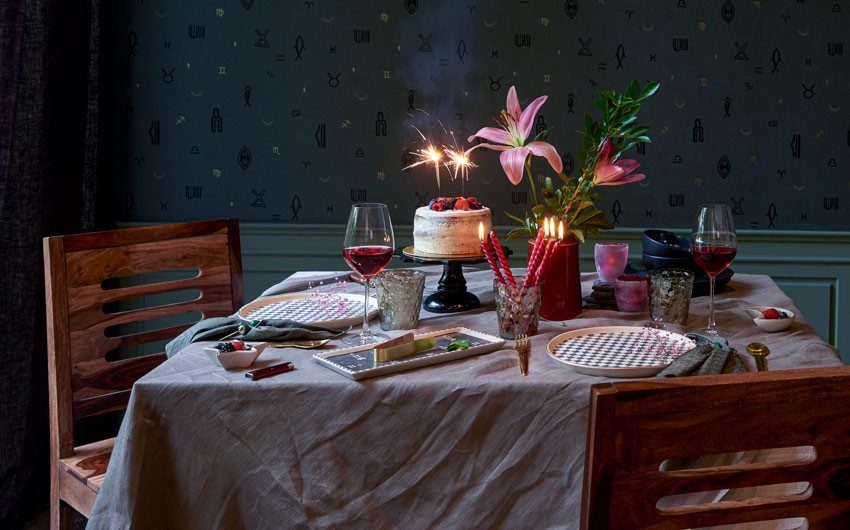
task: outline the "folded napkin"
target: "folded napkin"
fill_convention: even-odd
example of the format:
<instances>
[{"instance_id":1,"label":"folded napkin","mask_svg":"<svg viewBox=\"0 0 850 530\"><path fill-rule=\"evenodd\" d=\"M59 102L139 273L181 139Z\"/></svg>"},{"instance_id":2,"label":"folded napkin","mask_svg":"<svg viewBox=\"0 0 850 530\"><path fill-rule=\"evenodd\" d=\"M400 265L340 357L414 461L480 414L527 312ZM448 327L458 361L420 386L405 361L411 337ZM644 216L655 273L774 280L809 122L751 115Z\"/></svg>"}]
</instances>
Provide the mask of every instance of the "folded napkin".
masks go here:
<instances>
[{"instance_id":1,"label":"folded napkin","mask_svg":"<svg viewBox=\"0 0 850 530\"><path fill-rule=\"evenodd\" d=\"M680 355L667 367L656 375L659 377L678 377L690 375L699 375L746 372L746 368L735 350L715 344L705 344L696 347Z\"/></svg>"},{"instance_id":2,"label":"folded napkin","mask_svg":"<svg viewBox=\"0 0 850 530\"><path fill-rule=\"evenodd\" d=\"M168 359L191 343L201 341L217 341L230 334L237 332L227 339L257 341L282 341L300 339L320 339L335 338L345 333L336 330L300 323L292 320L278 319L269 319L254 321L248 323L236 317L217 317L201 320L164 346Z\"/></svg>"}]
</instances>

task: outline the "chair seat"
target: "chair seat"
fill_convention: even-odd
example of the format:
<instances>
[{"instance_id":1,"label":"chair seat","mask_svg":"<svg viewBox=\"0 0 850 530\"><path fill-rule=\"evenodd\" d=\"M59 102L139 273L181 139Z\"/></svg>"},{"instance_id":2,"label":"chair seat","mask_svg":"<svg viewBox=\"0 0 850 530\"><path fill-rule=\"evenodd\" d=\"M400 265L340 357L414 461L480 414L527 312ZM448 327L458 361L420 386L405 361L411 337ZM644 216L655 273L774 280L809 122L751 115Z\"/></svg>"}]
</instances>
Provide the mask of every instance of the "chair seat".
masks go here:
<instances>
[{"instance_id":1,"label":"chair seat","mask_svg":"<svg viewBox=\"0 0 850 530\"><path fill-rule=\"evenodd\" d=\"M74 456L58 460L60 468L83 482L95 493L99 492L104 479L115 442L115 438L110 438L74 448Z\"/></svg>"}]
</instances>

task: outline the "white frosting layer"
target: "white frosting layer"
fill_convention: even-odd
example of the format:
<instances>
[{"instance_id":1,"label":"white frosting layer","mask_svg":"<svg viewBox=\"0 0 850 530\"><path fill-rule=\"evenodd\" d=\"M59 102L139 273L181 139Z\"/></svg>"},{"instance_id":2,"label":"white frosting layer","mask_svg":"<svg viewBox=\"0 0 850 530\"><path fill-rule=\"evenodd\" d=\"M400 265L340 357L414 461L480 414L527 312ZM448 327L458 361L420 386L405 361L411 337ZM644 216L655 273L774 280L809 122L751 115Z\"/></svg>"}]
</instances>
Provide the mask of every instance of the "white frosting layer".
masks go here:
<instances>
[{"instance_id":1,"label":"white frosting layer","mask_svg":"<svg viewBox=\"0 0 850 530\"><path fill-rule=\"evenodd\" d=\"M420 207L415 211L413 233L415 251L440 256L465 256L481 254L478 232L479 223L483 223L485 234L489 234L491 230L491 210L485 207L479 210L457 210L435 211L427 207Z\"/></svg>"}]
</instances>

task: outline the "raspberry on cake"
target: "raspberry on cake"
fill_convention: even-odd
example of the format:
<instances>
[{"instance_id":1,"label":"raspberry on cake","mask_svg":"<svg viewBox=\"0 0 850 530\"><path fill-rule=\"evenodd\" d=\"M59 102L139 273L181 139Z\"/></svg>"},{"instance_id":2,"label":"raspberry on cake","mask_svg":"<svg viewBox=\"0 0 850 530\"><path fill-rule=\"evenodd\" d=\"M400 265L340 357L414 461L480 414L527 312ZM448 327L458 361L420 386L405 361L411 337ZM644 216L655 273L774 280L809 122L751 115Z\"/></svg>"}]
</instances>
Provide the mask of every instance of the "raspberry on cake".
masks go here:
<instances>
[{"instance_id":1,"label":"raspberry on cake","mask_svg":"<svg viewBox=\"0 0 850 530\"><path fill-rule=\"evenodd\" d=\"M476 256L481 254L478 232L479 223L483 223L486 234L491 231L491 210L485 207L474 197L438 197L425 206L417 209L414 218L414 247L417 252L439 256Z\"/></svg>"}]
</instances>

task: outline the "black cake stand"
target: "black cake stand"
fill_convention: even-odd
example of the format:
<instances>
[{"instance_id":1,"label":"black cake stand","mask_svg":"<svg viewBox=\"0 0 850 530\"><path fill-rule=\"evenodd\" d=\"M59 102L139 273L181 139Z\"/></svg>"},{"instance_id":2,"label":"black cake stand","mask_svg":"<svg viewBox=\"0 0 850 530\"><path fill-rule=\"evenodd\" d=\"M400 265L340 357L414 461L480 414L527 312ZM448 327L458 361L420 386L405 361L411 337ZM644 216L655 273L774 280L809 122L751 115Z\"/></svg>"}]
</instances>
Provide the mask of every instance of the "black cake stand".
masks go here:
<instances>
[{"instance_id":1,"label":"black cake stand","mask_svg":"<svg viewBox=\"0 0 850 530\"><path fill-rule=\"evenodd\" d=\"M468 265L484 263L486 259L484 255L459 256L439 256L417 252L412 245L405 247L399 247L395 253L395 257L405 262L413 262L423 264L443 263L443 273L439 281L437 291L427 297L423 303L423 307L426 311L434 313L450 313L461 312L479 308L481 304L478 297L466 289L467 284L463 274L463 265ZM512 252L509 248L502 246L506 256L510 255Z\"/></svg>"}]
</instances>

